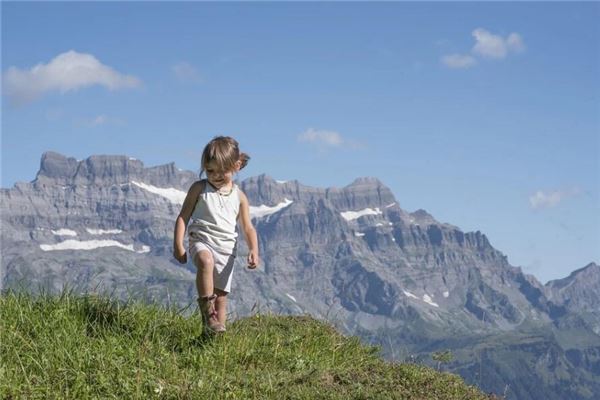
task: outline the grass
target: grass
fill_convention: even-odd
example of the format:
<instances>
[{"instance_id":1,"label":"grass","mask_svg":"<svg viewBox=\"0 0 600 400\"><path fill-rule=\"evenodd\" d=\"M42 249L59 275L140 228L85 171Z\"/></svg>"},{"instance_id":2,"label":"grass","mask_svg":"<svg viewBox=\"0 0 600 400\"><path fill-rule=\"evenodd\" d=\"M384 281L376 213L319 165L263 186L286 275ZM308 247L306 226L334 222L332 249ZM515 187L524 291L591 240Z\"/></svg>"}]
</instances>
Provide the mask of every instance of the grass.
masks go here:
<instances>
[{"instance_id":1,"label":"grass","mask_svg":"<svg viewBox=\"0 0 600 400\"><path fill-rule=\"evenodd\" d=\"M433 370L419 365L388 363L379 358L378 348L363 346L357 338L342 336L328 325L308 317L257 315L230 323L226 334L212 338L201 336L201 320L198 314L186 318L180 311L134 301L120 302L92 295L77 295L67 291L55 296L8 292L0 297L0 399L258 399L494 399L465 384L459 376Z\"/></svg>"}]
</instances>

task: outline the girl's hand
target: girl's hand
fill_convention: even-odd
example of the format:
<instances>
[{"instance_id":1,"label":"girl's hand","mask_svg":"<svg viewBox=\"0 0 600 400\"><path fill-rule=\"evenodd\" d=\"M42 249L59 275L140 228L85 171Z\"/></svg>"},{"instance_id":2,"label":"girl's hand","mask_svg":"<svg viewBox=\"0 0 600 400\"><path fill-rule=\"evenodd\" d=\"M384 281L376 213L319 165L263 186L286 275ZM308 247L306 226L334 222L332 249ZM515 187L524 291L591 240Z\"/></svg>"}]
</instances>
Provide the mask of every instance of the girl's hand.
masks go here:
<instances>
[{"instance_id":1,"label":"girl's hand","mask_svg":"<svg viewBox=\"0 0 600 400\"><path fill-rule=\"evenodd\" d=\"M248 263L248 268L250 269L254 269L258 266L259 262L259 260L258 251L256 250L249 252L247 261Z\"/></svg>"},{"instance_id":2,"label":"girl's hand","mask_svg":"<svg viewBox=\"0 0 600 400\"><path fill-rule=\"evenodd\" d=\"M187 263L187 255L184 249L181 249L177 247L175 247L173 253L174 258L180 263L183 264Z\"/></svg>"}]
</instances>

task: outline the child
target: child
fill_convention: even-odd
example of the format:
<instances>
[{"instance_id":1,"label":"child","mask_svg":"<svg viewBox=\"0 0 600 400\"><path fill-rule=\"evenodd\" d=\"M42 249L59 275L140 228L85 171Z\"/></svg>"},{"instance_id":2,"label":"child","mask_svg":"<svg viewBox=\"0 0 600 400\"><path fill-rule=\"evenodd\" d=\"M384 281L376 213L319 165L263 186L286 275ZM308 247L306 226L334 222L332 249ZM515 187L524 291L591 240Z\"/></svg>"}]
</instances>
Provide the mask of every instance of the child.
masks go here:
<instances>
[{"instance_id":1,"label":"child","mask_svg":"<svg viewBox=\"0 0 600 400\"><path fill-rule=\"evenodd\" d=\"M209 142L202 153L200 178L206 171L206 179L199 180L190 187L175 225L174 238L174 256L181 264L188 261L183 243L184 233L188 227L189 246L188 250L193 262L197 268L196 283L198 294L198 302L202 315L205 330L210 333L220 333L225 331L227 296L230 290L237 245L237 222L240 222L249 250L247 261L250 269L256 268L259 262L257 234L252 224L249 213L249 204L246 196L233 182L233 175L245 166L249 159L248 155L239 151L238 142L230 137L218 136Z\"/></svg>"}]
</instances>

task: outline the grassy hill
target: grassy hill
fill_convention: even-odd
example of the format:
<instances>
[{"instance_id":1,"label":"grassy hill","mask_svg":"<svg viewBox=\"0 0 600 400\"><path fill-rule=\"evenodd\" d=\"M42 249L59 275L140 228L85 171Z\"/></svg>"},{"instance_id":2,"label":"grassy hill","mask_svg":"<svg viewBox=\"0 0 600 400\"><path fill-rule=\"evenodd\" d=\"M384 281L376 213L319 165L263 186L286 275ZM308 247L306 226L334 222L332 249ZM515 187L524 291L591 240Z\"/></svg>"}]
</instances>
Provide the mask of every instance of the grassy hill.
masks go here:
<instances>
[{"instance_id":1,"label":"grassy hill","mask_svg":"<svg viewBox=\"0 0 600 400\"><path fill-rule=\"evenodd\" d=\"M185 317L180 311L134 301L119 303L106 298L89 295L76 295L66 291L58 296L21 294L9 292L0 297L0 399L107 399L153 398L160 399L250 399L254 398L299 399L493 399L464 383L460 377L421 366L408 364L391 364L380 359L377 348L363 346L356 337L343 337L331 327L309 317L257 315L230 323L226 335L210 338L202 337L200 316Z\"/></svg>"}]
</instances>

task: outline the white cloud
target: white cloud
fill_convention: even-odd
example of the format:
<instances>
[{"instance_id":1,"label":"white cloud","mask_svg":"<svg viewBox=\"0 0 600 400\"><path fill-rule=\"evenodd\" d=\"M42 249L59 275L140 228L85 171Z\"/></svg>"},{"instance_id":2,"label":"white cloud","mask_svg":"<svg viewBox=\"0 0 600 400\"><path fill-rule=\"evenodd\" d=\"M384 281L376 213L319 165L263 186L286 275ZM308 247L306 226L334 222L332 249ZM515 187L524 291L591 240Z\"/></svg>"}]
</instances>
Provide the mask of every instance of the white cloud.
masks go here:
<instances>
[{"instance_id":1,"label":"white cloud","mask_svg":"<svg viewBox=\"0 0 600 400\"><path fill-rule=\"evenodd\" d=\"M511 51L518 52L524 52L526 48L526 47L520 35L516 33L511 33L506 40L507 46Z\"/></svg>"},{"instance_id":2,"label":"white cloud","mask_svg":"<svg viewBox=\"0 0 600 400\"><path fill-rule=\"evenodd\" d=\"M476 43L472 49L472 53L485 58L499 59L503 59L511 52L521 52L525 50L525 46L520 35L516 33L511 33L506 39L498 35L493 34L482 28L478 28L471 32L476 41Z\"/></svg>"},{"instance_id":3,"label":"white cloud","mask_svg":"<svg viewBox=\"0 0 600 400\"><path fill-rule=\"evenodd\" d=\"M77 118L73 120L73 124L77 127L95 128L96 127L109 125L114 126L122 126L126 125L125 120L116 117L112 117L105 114L99 114L98 116L92 117Z\"/></svg>"},{"instance_id":4,"label":"white cloud","mask_svg":"<svg viewBox=\"0 0 600 400\"><path fill-rule=\"evenodd\" d=\"M488 59L494 59L498 60L506 58L511 53L517 53L525 51L525 45L521 36L517 33L511 33L505 38L499 35L496 35L482 28L473 29L472 35L476 42L471 50L471 55L467 54L451 54L445 55L441 58L441 62L446 66L450 68L461 69L473 67L477 64L477 57Z\"/></svg>"},{"instance_id":5,"label":"white cloud","mask_svg":"<svg viewBox=\"0 0 600 400\"><path fill-rule=\"evenodd\" d=\"M354 149L360 149L365 147L364 145L356 141L343 138L338 132L325 130L318 130L311 128L297 136L298 141L303 142L311 143L317 146L320 151L324 151L328 148L336 147L339 148L344 147Z\"/></svg>"},{"instance_id":6,"label":"white cloud","mask_svg":"<svg viewBox=\"0 0 600 400\"><path fill-rule=\"evenodd\" d=\"M533 194L529 196L529 202L532 209L536 209L551 208L556 206L560 203L566 199L579 195L582 192L577 188L573 188L566 190L559 190L550 192L546 192L539 190Z\"/></svg>"},{"instance_id":7,"label":"white cloud","mask_svg":"<svg viewBox=\"0 0 600 400\"><path fill-rule=\"evenodd\" d=\"M442 57L442 63L448 67L453 68L469 68L473 66L477 63L474 57L468 55L453 54L447 55Z\"/></svg>"},{"instance_id":8,"label":"white cloud","mask_svg":"<svg viewBox=\"0 0 600 400\"><path fill-rule=\"evenodd\" d=\"M171 69L174 74L180 82L201 83L203 80L199 72L195 67L190 64L186 62L181 62L172 66Z\"/></svg>"},{"instance_id":9,"label":"white cloud","mask_svg":"<svg viewBox=\"0 0 600 400\"><path fill-rule=\"evenodd\" d=\"M344 141L339 133L334 131L321 130L317 130L310 128L298 136L298 140L302 142L307 142L316 143L328 146L337 147L341 146Z\"/></svg>"},{"instance_id":10,"label":"white cloud","mask_svg":"<svg viewBox=\"0 0 600 400\"><path fill-rule=\"evenodd\" d=\"M41 63L29 69L22 69L12 66L3 74L3 83L4 91L13 104L24 104L34 101L46 93L56 91L64 93L96 85L100 85L112 90L137 87L141 85L141 81L135 76L122 74L111 67L103 64L91 54L81 53L71 50L57 56L45 65Z\"/></svg>"},{"instance_id":11,"label":"white cloud","mask_svg":"<svg viewBox=\"0 0 600 400\"><path fill-rule=\"evenodd\" d=\"M98 115L98 116L93 119L92 118L91 125L94 126L101 125L106 123L108 121L108 117L105 115Z\"/></svg>"}]
</instances>

